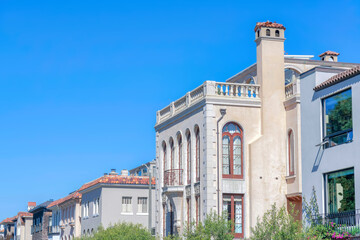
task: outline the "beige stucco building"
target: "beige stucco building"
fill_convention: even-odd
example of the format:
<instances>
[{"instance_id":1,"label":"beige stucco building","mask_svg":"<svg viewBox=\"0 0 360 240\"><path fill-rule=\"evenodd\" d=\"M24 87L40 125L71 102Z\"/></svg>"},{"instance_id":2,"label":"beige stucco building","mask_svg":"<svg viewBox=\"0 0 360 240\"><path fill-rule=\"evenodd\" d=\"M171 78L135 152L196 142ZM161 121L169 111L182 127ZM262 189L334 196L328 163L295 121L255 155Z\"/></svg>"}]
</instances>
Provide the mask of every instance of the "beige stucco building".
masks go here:
<instances>
[{"instance_id":1,"label":"beige stucco building","mask_svg":"<svg viewBox=\"0 0 360 240\"><path fill-rule=\"evenodd\" d=\"M202 221L211 210L219 213L226 211L234 224L234 230L236 238L250 237L250 228L256 224L257 217L262 215L272 204L283 205L295 204L296 209L301 210L302 203L300 133L300 74L318 66L334 67L348 69L354 65L337 62L337 54L328 51L322 55L322 60L310 60L314 56L304 55L284 55L285 27L279 23L265 22L256 24L255 32L257 62L223 82L207 81L161 110L157 111L156 136L156 160L158 172L156 194L156 233L160 236L182 233L188 221Z\"/></svg>"}]
</instances>

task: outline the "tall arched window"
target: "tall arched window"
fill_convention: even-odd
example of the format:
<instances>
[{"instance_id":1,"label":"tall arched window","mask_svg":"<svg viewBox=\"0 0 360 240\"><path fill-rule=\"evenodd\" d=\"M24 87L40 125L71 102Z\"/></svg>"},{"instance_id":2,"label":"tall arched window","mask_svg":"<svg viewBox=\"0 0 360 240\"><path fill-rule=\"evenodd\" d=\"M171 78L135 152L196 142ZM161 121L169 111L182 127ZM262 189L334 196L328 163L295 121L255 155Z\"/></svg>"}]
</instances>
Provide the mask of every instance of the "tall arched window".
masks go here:
<instances>
[{"instance_id":1,"label":"tall arched window","mask_svg":"<svg viewBox=\"0 0 360 240\"><path fill-rule=\"evenodd\" d=\"M163 151L163 170L164 174L163 175L164 179L163 179L165 182L165 171L167 170L166 167L166 156L167 158L166 152L167 154L166 144L164 141L162 145Z\"/></svg>"},{"instance_id":2,"label":"tall arched window","mask_svg":"<svg viewBox=\"0 0 360 240\"><path fill-rule=\"evenodd\" d=\"M187 154L187 183L190 184L191 182L191 136L189 131L187 134L187 150L186 148Z\"/></svg>"},{"instance_id":3,"label":"tall arched window","mask_svg":"<svg viewBox=\"0 0 360 240\"><path fill-rule=\"evenodd\" d=\"M241 129L237 124L233 123L228 123L223 127L222 136L222 152L223 174L223 178L243 178L243 133Z\"/></svg>"},{"instance_id":4,"label":"tall arched window","mask_svg":"<svg viewBox=\"0 0 360 240\"><path fill-rule=\"evenodd\" d=\"M175 162L174 161L175 156L174 149L175 151L174 147L174 143L171 137L170 142L170 168L171 170L174 169Z\"/></svg>"},{"instance_id":5,"label":"tall arched window","mask_svg":"<svg viewBox=\"0 0 360 240\"><path fill-rule=\"evenodd\" d=\"M280 36L280 34L279 30L276 30L275 32L275 36L278 37Z\"/></svg>"},{"instance_id":6,"label":"tall arched window","mask_svg":"<svg viewBox=\"0 0 360 240\"><path fill-rule=\"evenodd\" d=\"M288 135L288 160L289 172L289 176L290 176L294 175L295 171L295 166L294 168L295 163L294 158L294 135L292 130L289 130Z\"/></svg>"},{"instance_id":7,"label":"tall arched window","mask_svg":"<svg viewBox=\"0 0 360 240\"><path fill-rule=\"evenodd\" d=\"M196 181L200 181L200 135L199 128L196 128L196 133L195 131L196 139Z\"/></svg>"},{"instance_id":8,"label":"tall arched window","mask_svg":"<svg viewBox=\"0 0 360 240\"><path fill-rule=\"evenodd\" d=\"M178 134L178 169L182 169L182 156L183 152L182 152L183 150L182 145L183 147L182 142L182 138L181 134Z\"/></svg>"}]
</instances>

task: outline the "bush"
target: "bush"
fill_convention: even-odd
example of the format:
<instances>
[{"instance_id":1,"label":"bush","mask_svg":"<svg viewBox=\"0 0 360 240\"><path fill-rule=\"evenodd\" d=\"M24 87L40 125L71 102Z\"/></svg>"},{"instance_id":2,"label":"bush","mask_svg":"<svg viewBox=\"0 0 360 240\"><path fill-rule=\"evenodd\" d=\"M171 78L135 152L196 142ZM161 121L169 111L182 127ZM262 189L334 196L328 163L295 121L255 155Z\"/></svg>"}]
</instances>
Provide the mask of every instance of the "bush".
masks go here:
<instances>
[{"instance_id":1,"label":"bush","mask_svg":"<svg viewBox=\"0 0 360 240\"><path fill-rule=\"evenodd\" d=\"M218 215L213 212L209 213L203 223L201 222L196 226L193 222L189 224L184 234L184 238L190 240L233 240L234 236L231 230L232 228L232 222L228 220L227 214L223 213L222 215Z\"/></svg>"},{"instance_id":2,"label":"bush","mask_svg":"<svg viewBox=\"0 0 360 240\"><path fill-rule=\"evenodd\" d=\"M279 209L276 206L276 204L273 204L270 210L269 210L263 215L262 219L258 218L255 228L251 228L251 240L298 240L303 239L303 235L301 231L301 223L295 220L293 216L299 214L294 211L294 206L292 206L289 214L284 206Z\"/></svg>"},{"instance_id":3,"label":"bush","mask_svg":"<svg viewBox=\"0 0 360 240\"><path fill-rule=\"evenodd\" d=\"M120 223L105 229L101 227L98 230L93 236L84 236L79 239L83 240L155 240L155 236L154 238L149 231L141 225L140 224L124 223Z\"/></svg>"}]
</instances>

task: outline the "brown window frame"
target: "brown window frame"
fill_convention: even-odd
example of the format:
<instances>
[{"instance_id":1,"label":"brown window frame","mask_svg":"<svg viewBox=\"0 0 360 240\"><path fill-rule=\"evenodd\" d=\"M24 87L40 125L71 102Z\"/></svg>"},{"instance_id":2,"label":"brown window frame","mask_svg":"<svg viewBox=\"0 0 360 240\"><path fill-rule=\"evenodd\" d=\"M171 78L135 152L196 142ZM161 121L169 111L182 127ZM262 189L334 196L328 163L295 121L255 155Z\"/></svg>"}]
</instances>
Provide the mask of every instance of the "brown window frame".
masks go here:
<instances>
[{"instance_id":1,"label":"brown window frame","mask_svg":"<svg viewBox=\"0 0 360 240\"><path fill-rule=\"evenodd\" d=\"M288 168L289 176L294 176L295 174L295 141L294 134L292 130L289 130L288 135ZM292 142L292 149L291 146L291 140Z\"/></svg>"},{"instance_id":2,"label":"brown window frame","mask_svg":"<svg viewBox=\"0 0 360 240\"><path fill-rule=\"evenodd\" d=\"M229 122L224 125L223 130L227 125L232 124L236 125L240 130L240 133L236 133L231 134L228 132L222 132L222 142L225 135L229 137L229 174L226 174L222 173L222 177L225 178L238 179L242 179L244 178L243 173L244 169L243 164L243 160L244 156L243 151L243 132L241 127L237 124L233 122ZM234 159L233 152L234 138L236 137L238 136L240 137L241 149L241 173L239 174L234 174ZM222 152L222 157L224 153ZM222 150L223 151L223 147Z\"/></svg>"},{"instance_id":3,"label":"brown window frame","mask_svg":"<svg viewBox=\"0 0 360 240\"><path fill-rule=\"evenodd\" d=\"M232 222L232 231L234 234L234 237L237 238L244 238L244 195L240 194L224 194L223 197L224 199L224 196L229 197L231 197L231 205L230 203L231 209L231 214L230 219ZM241 197L241 201L242 209L241 213L242 215L242 233L234 233L235 230L235 196L240 197ZM224 200L223 198L223 202L224 204Z\"/></svg>"},{"instance_id":4,"label":"brown window frame","mask_svg":"<svg viewBox=\"0 0 360 240\"><path fill-rule=\"evenodd\" d=\"M200 132L198 128L196 131L196 182L199 182L200 180Z\"/></svg>"},{"instance_id":5,"label":"brown window frame","mask_svg":"<svg viewBox=\"0 0 360 240\"><path fill-rule=\"evenodd\" d=\"M192 135L188 134L187 139L187 184L191 184L191 136Z\"/></svg>"}]
</instances>

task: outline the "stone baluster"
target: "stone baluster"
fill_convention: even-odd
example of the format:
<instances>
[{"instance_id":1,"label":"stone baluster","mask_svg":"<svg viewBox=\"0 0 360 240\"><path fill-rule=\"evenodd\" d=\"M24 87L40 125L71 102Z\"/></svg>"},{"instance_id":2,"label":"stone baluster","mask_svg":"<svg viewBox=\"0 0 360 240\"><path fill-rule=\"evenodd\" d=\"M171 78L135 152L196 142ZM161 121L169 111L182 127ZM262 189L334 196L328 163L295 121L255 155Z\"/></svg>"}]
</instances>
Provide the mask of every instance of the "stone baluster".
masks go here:
<instances>
[{"instance_id":1,"label":"stone baluster","mask_svg":"<svg viewBox=\"0 0 360 240\"><path fill-rule=\"evenodd\" d=\"M233 90L233 85L228 85L229 89L229 96L233 96L234 88Z\"/></svg>"},{"instance_id":2,"label":"stone baluster","mask_svg":"<svg viewBox=\"0 0 360 240\"><path fill-rule=\"evenodd\" d=\"M186 97L186 106L190 106L191 102L191 99L190 92L187 92Z\"/></svg>"},{"instance_id":3,"label":"stone baluster","mask_svg":"<svg viewBox=\"0 0 360 240\"><path fill-rule=\"evenodd\" d=\"M173 116L175 112L175 109L174 102L171 102L170 107L170 115Z\"/></svg>"},{"instance_id":4,"label":"stone baluster","mask_svg":"<svg viewBox=\"0 0 360 240\"><path fill-rule=\"evenodd\" d=\"M160 121L160 111L157 111L156 114L156 123L159 123Z\"/></svg>"}]
</instances>

